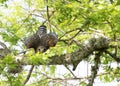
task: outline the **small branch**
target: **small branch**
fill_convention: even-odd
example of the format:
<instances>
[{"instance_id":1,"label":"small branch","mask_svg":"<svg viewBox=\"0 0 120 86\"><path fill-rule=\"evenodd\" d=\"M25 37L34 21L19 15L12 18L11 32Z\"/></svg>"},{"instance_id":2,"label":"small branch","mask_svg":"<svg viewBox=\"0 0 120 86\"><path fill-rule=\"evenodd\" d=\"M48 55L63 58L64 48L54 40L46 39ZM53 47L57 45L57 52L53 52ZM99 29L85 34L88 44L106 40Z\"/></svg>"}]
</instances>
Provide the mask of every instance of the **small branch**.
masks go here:
<instances>
[{"instance_id":1,"label":"small branch","mask_svg":"<svg viewBox=\"0 0 120 86\"><path fill-rule=\"evenodd\" d=\"M100 52L96 54L94 60L94 66L92 66L91 71L91 78L89 80L89 84L86 86L93 86L94 80L96 78L97 72L99 65L100 61L100 57L102 53L103 52L98 51Z\"/></svg>"},{"instance_id":2,"label":"small branch","mask_svg":"<svg viewBox=\"0 0 120 86\"><path fill-rule=\"evenodd\" d=\"M74 36L67 40L71 40L77 36L81 31L80 29Z\"/></svg>"},{"instance_id":3,"label":"small branch","mask_svg":"<svg viewBox=\"0 0 120 86\"><path fill-rule=\"evenodd\" d=\"M24 86L29 80L31 75L34 68L34 65L32 65L29 72L25 81L24 82Z\"/></svg>"},{"instance_id":4,"label":"small branch","mask_svg":"<svg viewBox=\"0 0 120 86\"><path fill-rule=\"evenodd\" d=\"M80 28L75 28L75 29L68 31L62 35L59 39L59 40L66 35L77 30L83 30Z\"/></svg>"},{"instance_id":5,"label":"small branch","mask_svg":"<svg viewBox=\"0 0 120 86\"><path fill-rule=\"evenodd\" d=\"M75 79L76 77L73 72L69 69L67 65L65 63L65 66L74 77Z\"/></svg>"},{"instance_id":6,"label":"small branch","mask_svg":"<svg viewBox=\"0 0 120 86\"><path fill-rule=\"evenodd\" d=\"M51 21L52 22L50 22L53 27L55 27L55 29L56 29L62 33L64 34L65 33L60 27L59 29L57 25L55 25L55 23Z\"/></svg>"},{"instance_id":7,"label":"small branch","mask_svg":"<svg viewBox=\"0 0 120 86\"><path fill-rule=\"evenodd\" d=\"M114 54L113 54L106 50L105 53L111 56L116 62L120 62L120 57L118 57Z\"/></svg>"},{"instance_id":8,"label":"small branch","mask_svg":"<svg viewBox=\"0 0 120 86\"><path fill-rule=\"evenodd\" d=\"M52 11L52 12L49 16L49 20L51 17L55 12L56 11ZM48 20L47 18L42 24L44 25ZM50 23L50 22L49 21L49 23Z\"/></svg>"},{"instance_id":9,"label":"small branch","mask_svg":"<svg viewBox=\"0 0 120 86\"><path fill-rule=\"evenodd\" d=\"M83 25L79 28L74 29L67 32L60 37L59 40L61 40L61 38L70 33L74 31L79 30L74 36L68 39L66 39L67 41L71 40L77 36L80 32L83 32L83 28L84 28L89 25L90 22L89 21L85 21Z\"/></svg>"},{"instance_id":10,"label":"small branch","mask_svg":"<svg viewBox=\"0 0 120 86\"><path fill-rule=\"evenodd\" d=\"M51 33L51 30L50 19L49 11L48 0L46 0L46 5L47 3L46 9L47 11L47 15L48 25Z\"/></svg>"}]
</instances>

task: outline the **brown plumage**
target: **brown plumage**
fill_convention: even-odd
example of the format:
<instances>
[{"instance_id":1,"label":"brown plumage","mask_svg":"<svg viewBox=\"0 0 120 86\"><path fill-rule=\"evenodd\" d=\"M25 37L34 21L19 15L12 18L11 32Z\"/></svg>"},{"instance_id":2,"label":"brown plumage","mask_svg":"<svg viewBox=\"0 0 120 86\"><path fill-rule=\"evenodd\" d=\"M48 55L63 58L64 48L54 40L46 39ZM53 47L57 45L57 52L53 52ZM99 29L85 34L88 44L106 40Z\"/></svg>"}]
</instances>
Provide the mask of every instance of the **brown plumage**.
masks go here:
<instances>
[{"instance_id":1,"label":"brown plumage","mask_svg":"<svg viewBox=\"0 0 120 86\"><path fill-rule=\"evenodd\" d=\"M46 26L42 25L43 26L40 26L37 32L31 36L26 39L25 39L24 43L27 48L33 48L35 50L35 54L37 52L42 52L40 53L47 51L50 47L54 47L56 44L58 40L58 39L56 34L51 32L47 34L46 31Z\"/></svg>"}]
</instances>

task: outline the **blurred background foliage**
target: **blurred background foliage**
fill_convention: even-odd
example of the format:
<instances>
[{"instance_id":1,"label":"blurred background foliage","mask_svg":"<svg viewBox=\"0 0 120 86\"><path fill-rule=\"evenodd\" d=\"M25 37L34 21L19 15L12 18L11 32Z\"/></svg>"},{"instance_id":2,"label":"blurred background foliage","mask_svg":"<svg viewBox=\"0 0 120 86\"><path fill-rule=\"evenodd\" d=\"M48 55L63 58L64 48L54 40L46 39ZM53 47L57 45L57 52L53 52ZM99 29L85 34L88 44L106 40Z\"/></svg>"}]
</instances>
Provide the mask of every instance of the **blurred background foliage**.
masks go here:
<instances>
[{"instance_id":1,"label":"blurred background foliage","mask_svg":"<svg viewBox=\"0 0 120 86\"><path fill-rule=\"evenodd\" d=\"M44 21L48 31L53 31L58 34L59 40L59 41L55 47L50 49L44 54L38 54L38 53L33 56L31 55L35 52L33 50L29 51L26 55L26 57L30 58L29 61L34 64L38 64L36 60L40 60L44 65L49 60L48 57L56 55L58 55L70 53L75 51L75 50L80 48L80 44L84 42L84 41L90 37L92 37L95 33L106 36L112 40L115 40L110 44L116 45L120 45L119 41L116 40L120 39L120 3L119 5L120 0L66 0L0 0L0 40L1 40L6 43L10 50L12 51L12 55L9 55L9 59L4 59L0 64L0 68L4 67L6 62L10 63L11 62L10 57L11 57L22 51L26 50L26 49L23 43L24 38L25 38L36 32L39 26L40 26ZM105 73L109 73L106 75L100 76L101 81L110 82L116 79L120 80L119 62L116 68L112 67L111 68L111 63L115 63L115 62L109 55L105 54L104 53L101 57L101 64L100 64ZM35 76L36 77L43 77L38 80L37 79L37 83L32 82L31 85L29 84L28 86L44 86L48 86L48 84L55 83L53 82L49 83L51 79L46 79L50 77L47 76L51 76L55 77L56 66L49 66L49 69L46 65L41 67L37 66L34 71L35 71L32 75L34 81ZM5 80L0 79L0 84L1 86L5 85L9 83L10 86L21 86L22 84L22 80L27 74L26 70L16 76L10 75L5 72L5 71L1 73L5 76L6 76ZM62 81L61 83L56 82L58 84L54 84L54 86L63 86L63 85ZM92 55L87 61L88 63L92 64ZM118 47L117 49L117 56L119 56L120 58L120 50ZM114 53L116 49L107 49L113 53ZM71 76L71 74L67 72L67 75L63 78ZM81 85L86 86L85 82L80 82ZM81 32L76 36L75 35L79 30L83 31ZM76 44L75 42L76 40L79 44Z\"/></svg>"}]
</instances>

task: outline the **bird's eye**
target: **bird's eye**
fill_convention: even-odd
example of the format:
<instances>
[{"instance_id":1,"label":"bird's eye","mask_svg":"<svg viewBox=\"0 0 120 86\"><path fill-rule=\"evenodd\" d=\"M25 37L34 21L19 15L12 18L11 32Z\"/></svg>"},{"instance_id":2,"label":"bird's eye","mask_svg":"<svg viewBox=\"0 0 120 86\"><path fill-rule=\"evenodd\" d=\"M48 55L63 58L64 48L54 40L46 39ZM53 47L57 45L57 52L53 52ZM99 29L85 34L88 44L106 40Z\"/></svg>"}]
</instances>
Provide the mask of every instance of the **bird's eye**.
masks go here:
<instances>
[{"instance_id":1,"label":"bird's eye","mask_svg":"<svg viewBox=\"0 0 120 86\"><path fill-rule=\"evenodd\" d=\"M40 52L40 49L37 50Z\"/></svg>"},{"instance_id":2,"label":"bird's eye","mask_svg":"<svg viewBox=\"0 0 120 86\"><path fill-rule=\"evenodd\" d=\"M43 52L45 52L47 50L44 48Z\"/></svg>"}]
</instances>

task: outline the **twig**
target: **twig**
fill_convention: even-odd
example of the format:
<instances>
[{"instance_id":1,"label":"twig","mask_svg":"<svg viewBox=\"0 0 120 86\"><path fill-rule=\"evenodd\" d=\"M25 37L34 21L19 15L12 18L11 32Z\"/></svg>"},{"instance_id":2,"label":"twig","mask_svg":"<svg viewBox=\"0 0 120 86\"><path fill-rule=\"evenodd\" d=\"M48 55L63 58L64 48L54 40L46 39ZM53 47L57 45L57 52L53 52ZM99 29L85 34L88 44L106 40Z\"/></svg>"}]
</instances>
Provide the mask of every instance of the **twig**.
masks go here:
<instances>
[{"instance_id":1,"label":"twig","mask_svg":"<svg viewBox=\"0 0 120 86\"><path fill-rule=\"evenodd\" d=\"M60 42L64 42L66 44L70 44L66 41L68 40L57 40Z\"/></svg>"},{"instance_id":2,"label":"twig","mask_svg":"<svg viewBox=\"0 0 120 86\"><path fill-rule=\"evenodd\" d=\"M46 9L47 11L47 15L48 25L51 33L51 30L50 19L49 11L48 0L46 0L46 5L47 3Z\"/></svg>"},{"instance_id":3,"label":"twig","mask_svg":"<svg viewBox=\"0 0 120 86\"><path fill-rule=\"evenodd\" d=\"M75 29L68 31L59 38L59 40L66 35L72 32L77 31L77 30L82 31L82 29L80 28L75 28Z\"/></svg>"},{"instance_id":4,"label":"twig","mask_svg":"<svg viewBox=\"0 0 120 86\"><path fill-rule=\"evenodd\" d=\"M59 29L57 25L53 25L56 24L51 21L50 24L56 28L57 30L64 34L65 33L60 27Z\"/></svg>"},{"instance_id":5,"label":"twig","mask_svg":"<svg viewBox=\"0 0 120 86\"><path fill-rule=\"evenodd\" d=\"M56 11L51 11L53 12L49 15L49 19L50 19L50 18L55 12ZM48 19L44 19L46 20L41 24L45 24L48 20Z\"/></svg>"},{"instance_id":6,"label":"twig","mask_svg":"<svg viewBox=\"0 0 120 86\"><path fill-rule=\"evenodd\" d=\"M111 56L116 62L120 62L120 57L118 57L114 54L113 54L106 50L105 53Z\"/></svg>"},{"instance_id":7,"label":"twig","mask_svg":"<svg viewBox=\"0 0 120 86\"><path fill-rule=\"evenodd\" d=\"M59 40L67 34L68 34L74 31L79 30L74 36L66 40L70 40L74 38L81 32L83 32L83 28L84 28L91 23L89 21L85 21L83 25L84 26L82 26L79 28L74 29L67 32L59 38Z\"/></svg>"},{"instance_id":8,"label":"twig","mask_svg":"<svg viewBox=\"0 0 120 86\"><path fill-rule=\"evenodd\" d=\"M34 68L34 65L32 65L28 74L27 77L24 82L24 86L29 80L31 75Z\"/></svg>"},{"instance_id":9,"label":"twig","mask_svg":"<svg viewBox=\"0 0 120 86\"><path fill-rule=\"evenodd\" d=\"M69 69L67 65L65 64L64 66L67 68L74 77L75 79L76 77L73 72Z\"/></svg>"},{"instance_id":10,"label":"twig","mask_svg":"<svg viewBox=\"0 0 120 86\"><path fill-rule=\"evenodd\" d=\"M80 29L74 36L68 39L69 40L71 40L77 36L81 31Z\"/></svg>"}]
</instances>

